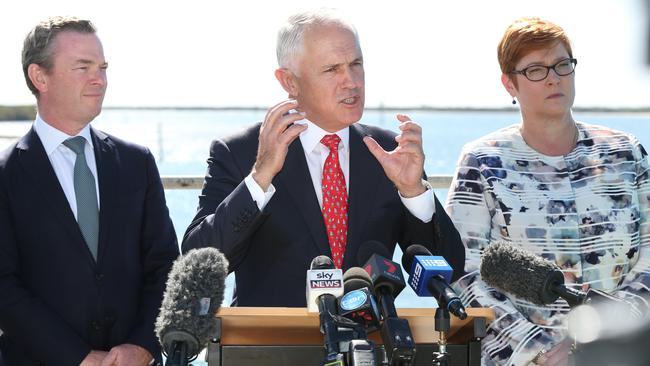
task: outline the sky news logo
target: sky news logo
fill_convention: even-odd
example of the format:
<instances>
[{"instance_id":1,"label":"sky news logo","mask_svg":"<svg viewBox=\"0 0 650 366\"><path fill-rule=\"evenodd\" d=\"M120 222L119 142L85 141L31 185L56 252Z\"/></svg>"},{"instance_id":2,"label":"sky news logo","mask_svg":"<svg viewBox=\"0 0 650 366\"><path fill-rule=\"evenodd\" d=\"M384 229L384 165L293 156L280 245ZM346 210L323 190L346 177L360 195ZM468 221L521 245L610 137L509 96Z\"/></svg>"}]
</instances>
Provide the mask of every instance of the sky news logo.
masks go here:
<instances>
[{"instance_id":1,"label":"sky news logo","mask_svg":"<svg viewBox=\"0 0 650 366\"><path fill-rule=\"evenodd\" d=\"M342 286L342 281L337 279L332 279L334 280L310 280L310 288L312 289L333 288L341 288Z\"/></svg>"}]
</instances>

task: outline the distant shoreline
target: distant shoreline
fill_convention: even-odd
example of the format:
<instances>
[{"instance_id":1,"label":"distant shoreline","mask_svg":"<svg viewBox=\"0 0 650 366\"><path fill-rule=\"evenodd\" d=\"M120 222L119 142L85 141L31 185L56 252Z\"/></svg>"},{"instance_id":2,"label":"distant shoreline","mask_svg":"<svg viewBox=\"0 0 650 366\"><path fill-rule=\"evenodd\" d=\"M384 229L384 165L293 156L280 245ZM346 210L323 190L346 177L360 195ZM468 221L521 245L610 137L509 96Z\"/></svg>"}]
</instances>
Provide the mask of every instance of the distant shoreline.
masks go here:
<instances>
[{"instance_id":1,"label":"distant shoreline","mask_svg":"<svg viewBox=\"0 0 650 366\"><path fill-rule=\"evenodd\" d=\"M366 106L365 111L425 111L448 112L509 112L518 111L518 108L508 107L450 107L428 106ZM144 107L112 106L114 107L104 107L105 110L176 110L199 111L266 111L269 106L216 106L212 107L208 106L179 106L157 107L156 106ZM592 107L574 107L573 110L577 112L598 112L613 113L617 112L634 113L650 113L650 106L646 107L626 107L614 108Z\"/></svg>"},{"instance_id":2,"label":"distant shoreline","mask_svg":"<svg viewBox=\"0 0 650 366\"><path fill-rule=\"evenodd\" d=\"M516 112L519 108L507 107L499 108L477 107L447 107L425 106L370 106L365 108L366 111L393 111L397 112L412 111L435 112L479 112L483 113L504 112ZM138 107L128 106L105 106L103 110L148 110L191 111L266 111L268 107L258 106L142 106ZM34 105L21 106L0 106L0 121L29 121L34 119L36 114L36 110ZM601 113L620 113L645 114L650 113L650 106L646 107L623 107L619 108L599 107L573 107L574 112Z\"/></svg>"}]
</instances>

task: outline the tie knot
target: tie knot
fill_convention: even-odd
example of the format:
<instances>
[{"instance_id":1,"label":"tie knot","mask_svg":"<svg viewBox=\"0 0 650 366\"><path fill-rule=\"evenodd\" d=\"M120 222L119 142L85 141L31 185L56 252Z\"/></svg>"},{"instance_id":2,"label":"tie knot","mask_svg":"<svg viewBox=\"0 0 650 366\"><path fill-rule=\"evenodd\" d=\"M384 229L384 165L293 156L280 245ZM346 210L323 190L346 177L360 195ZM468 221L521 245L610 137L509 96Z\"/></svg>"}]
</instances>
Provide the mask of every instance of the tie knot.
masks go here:
<instances>
[{"instance_id":1,"label":"tie knot","mask_svg":"<svg viewBox=\"0 0 650 366\"><path fill-rule=\"evenodd\" d=\"M81 136L75 136L77 137L70 138L64 141L63 144L75 152L77 155L84 154L85 138Z\"/></svg>"},{"instance_id":2,"label":"tie knot","mask_svg":"<svg viewBox=\"0 0 650 366\"><path fill-rule=\"evenodd\" d=\"M337 151L340 140L339 136L335 134L328 134L330 135L326 135L321 139L321 143L327 147L328 147L330 151Z\"/></svg>"}]
</instances>

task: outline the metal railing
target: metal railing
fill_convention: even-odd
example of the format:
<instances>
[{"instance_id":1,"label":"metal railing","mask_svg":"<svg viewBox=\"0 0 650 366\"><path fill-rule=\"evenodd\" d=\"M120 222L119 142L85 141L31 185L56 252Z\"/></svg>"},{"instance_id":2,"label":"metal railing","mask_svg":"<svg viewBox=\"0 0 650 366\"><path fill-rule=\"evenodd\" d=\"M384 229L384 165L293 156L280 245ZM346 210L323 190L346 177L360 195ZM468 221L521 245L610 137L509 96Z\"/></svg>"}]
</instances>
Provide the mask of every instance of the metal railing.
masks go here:
<instances>
[{"instance_id":1,"label":"metal railing","mask_svg":"<svg viewBox=\"0 0 650 366\"><path fill-rule=\"evenodd\" d=\"M162 176L161 178L165 189L201 189L203 184L204 178L203 176ZM451 183L452 177L451 175L428 175L428 181L434 189L448 189Z\"/></svg>"}]
</instances>

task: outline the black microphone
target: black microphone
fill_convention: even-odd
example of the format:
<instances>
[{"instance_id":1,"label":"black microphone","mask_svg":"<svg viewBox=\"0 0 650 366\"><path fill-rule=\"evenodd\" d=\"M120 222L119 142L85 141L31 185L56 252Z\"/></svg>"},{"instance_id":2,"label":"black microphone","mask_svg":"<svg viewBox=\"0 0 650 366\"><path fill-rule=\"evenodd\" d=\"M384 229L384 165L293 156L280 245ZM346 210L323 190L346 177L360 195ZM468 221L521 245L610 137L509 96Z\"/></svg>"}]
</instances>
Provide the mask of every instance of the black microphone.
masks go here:
<instances>
[{"instance_id":1,"label":"black microphone","mask_svg":"<svg viewBox=\"0 0 650 366\"><path fill-rule=\"evenodd\" d=\"M417 295L421 297L434 296L441 307L446 308L452 314L461 319L465 319L467 314L461 300L448 283L453 271L443 257L437 256L433 256L427 248L421 245L416 244L408 247L405 251L402 257L402 264L406 270L410 272L409 283Z\"/></svg>"},{"instance_id":2,"label":"black microphone","mask_svg":"<svg viewBox=\"0 0 650 366\"><path fill-rule=\"evenodd\" d=\"M488 285L501 291L513 294L517 297L539 305L551 304L559 297L565 299L570 306L574 307L578 305L611 301L621 304L622 300L599 290L590 289L586 292L579 291L565 286L563 274L557 265L536 255L504 242L494 242L484 249L481 258L480 275Z\"/></svg>"},{"instance_id":3,"label":"black microphone","mask_svg":"<svg viewBox=\"0 0 650 366\"><path fill-rule=\"evenodd\" d=\"M339 302L338 310L340 315L356 322L362 325L367 333L378 330L380 326L380 314L374 294L372 290L373 286L370 277L366 271L359 267L351 267L343 274L344 288L344 295L338 298Z\"/></svg>"},{"instance_id":4,"label":"black microphone","mask_svg":"<svg viewBox=\"0 0 650 366\"><path fill-rule=\"evenodd\" d=\"M167 357L166 366L186 365L197 357L200 352L217 333L217 323L216 314L224 299L225 281L228 271L228 261L220 251L214 248L192 249L175 261L169 274L161 307L155 326L156 333L163 347L163 352Z\"/></svg>"},{"instance_id":5,"label":"black microphone","mask_svg":"<svg viewBox=\"0 0 650 366\"><path fill-rule=\"evenodd\" d=\"M400 265L388 259L391 257L386 247L380 242L371 240L362 244L357 254L359 263L364 263L364 268L372 280L375 293L379 301L383 322L381 329L381 336L391 365L410 365L414 363L416 349L414 340L407 320L398 318L394 303L396 297L405 286L402 270Z\"/></svg>"},{"instance_id":6,"label":"black microphone","mask_svg":"<svg viewBox=\"0 0 650 366\"><path fill-rule=\"evenodd\" d=\"M337 314L337 306L336 297L341 294L343 288L341 270L335 268L333 261L327 256L322 255L314 258L310 264L310 268L307 272L307 295L308 309L311 302L316 303L319 314L320 329L324 336L324 345L326 356L325 354L324 365L336 365L343 366L345 363L345 358L341 351L339 343L341 340L336 320Z\"/></svg>"}]
</instances>

